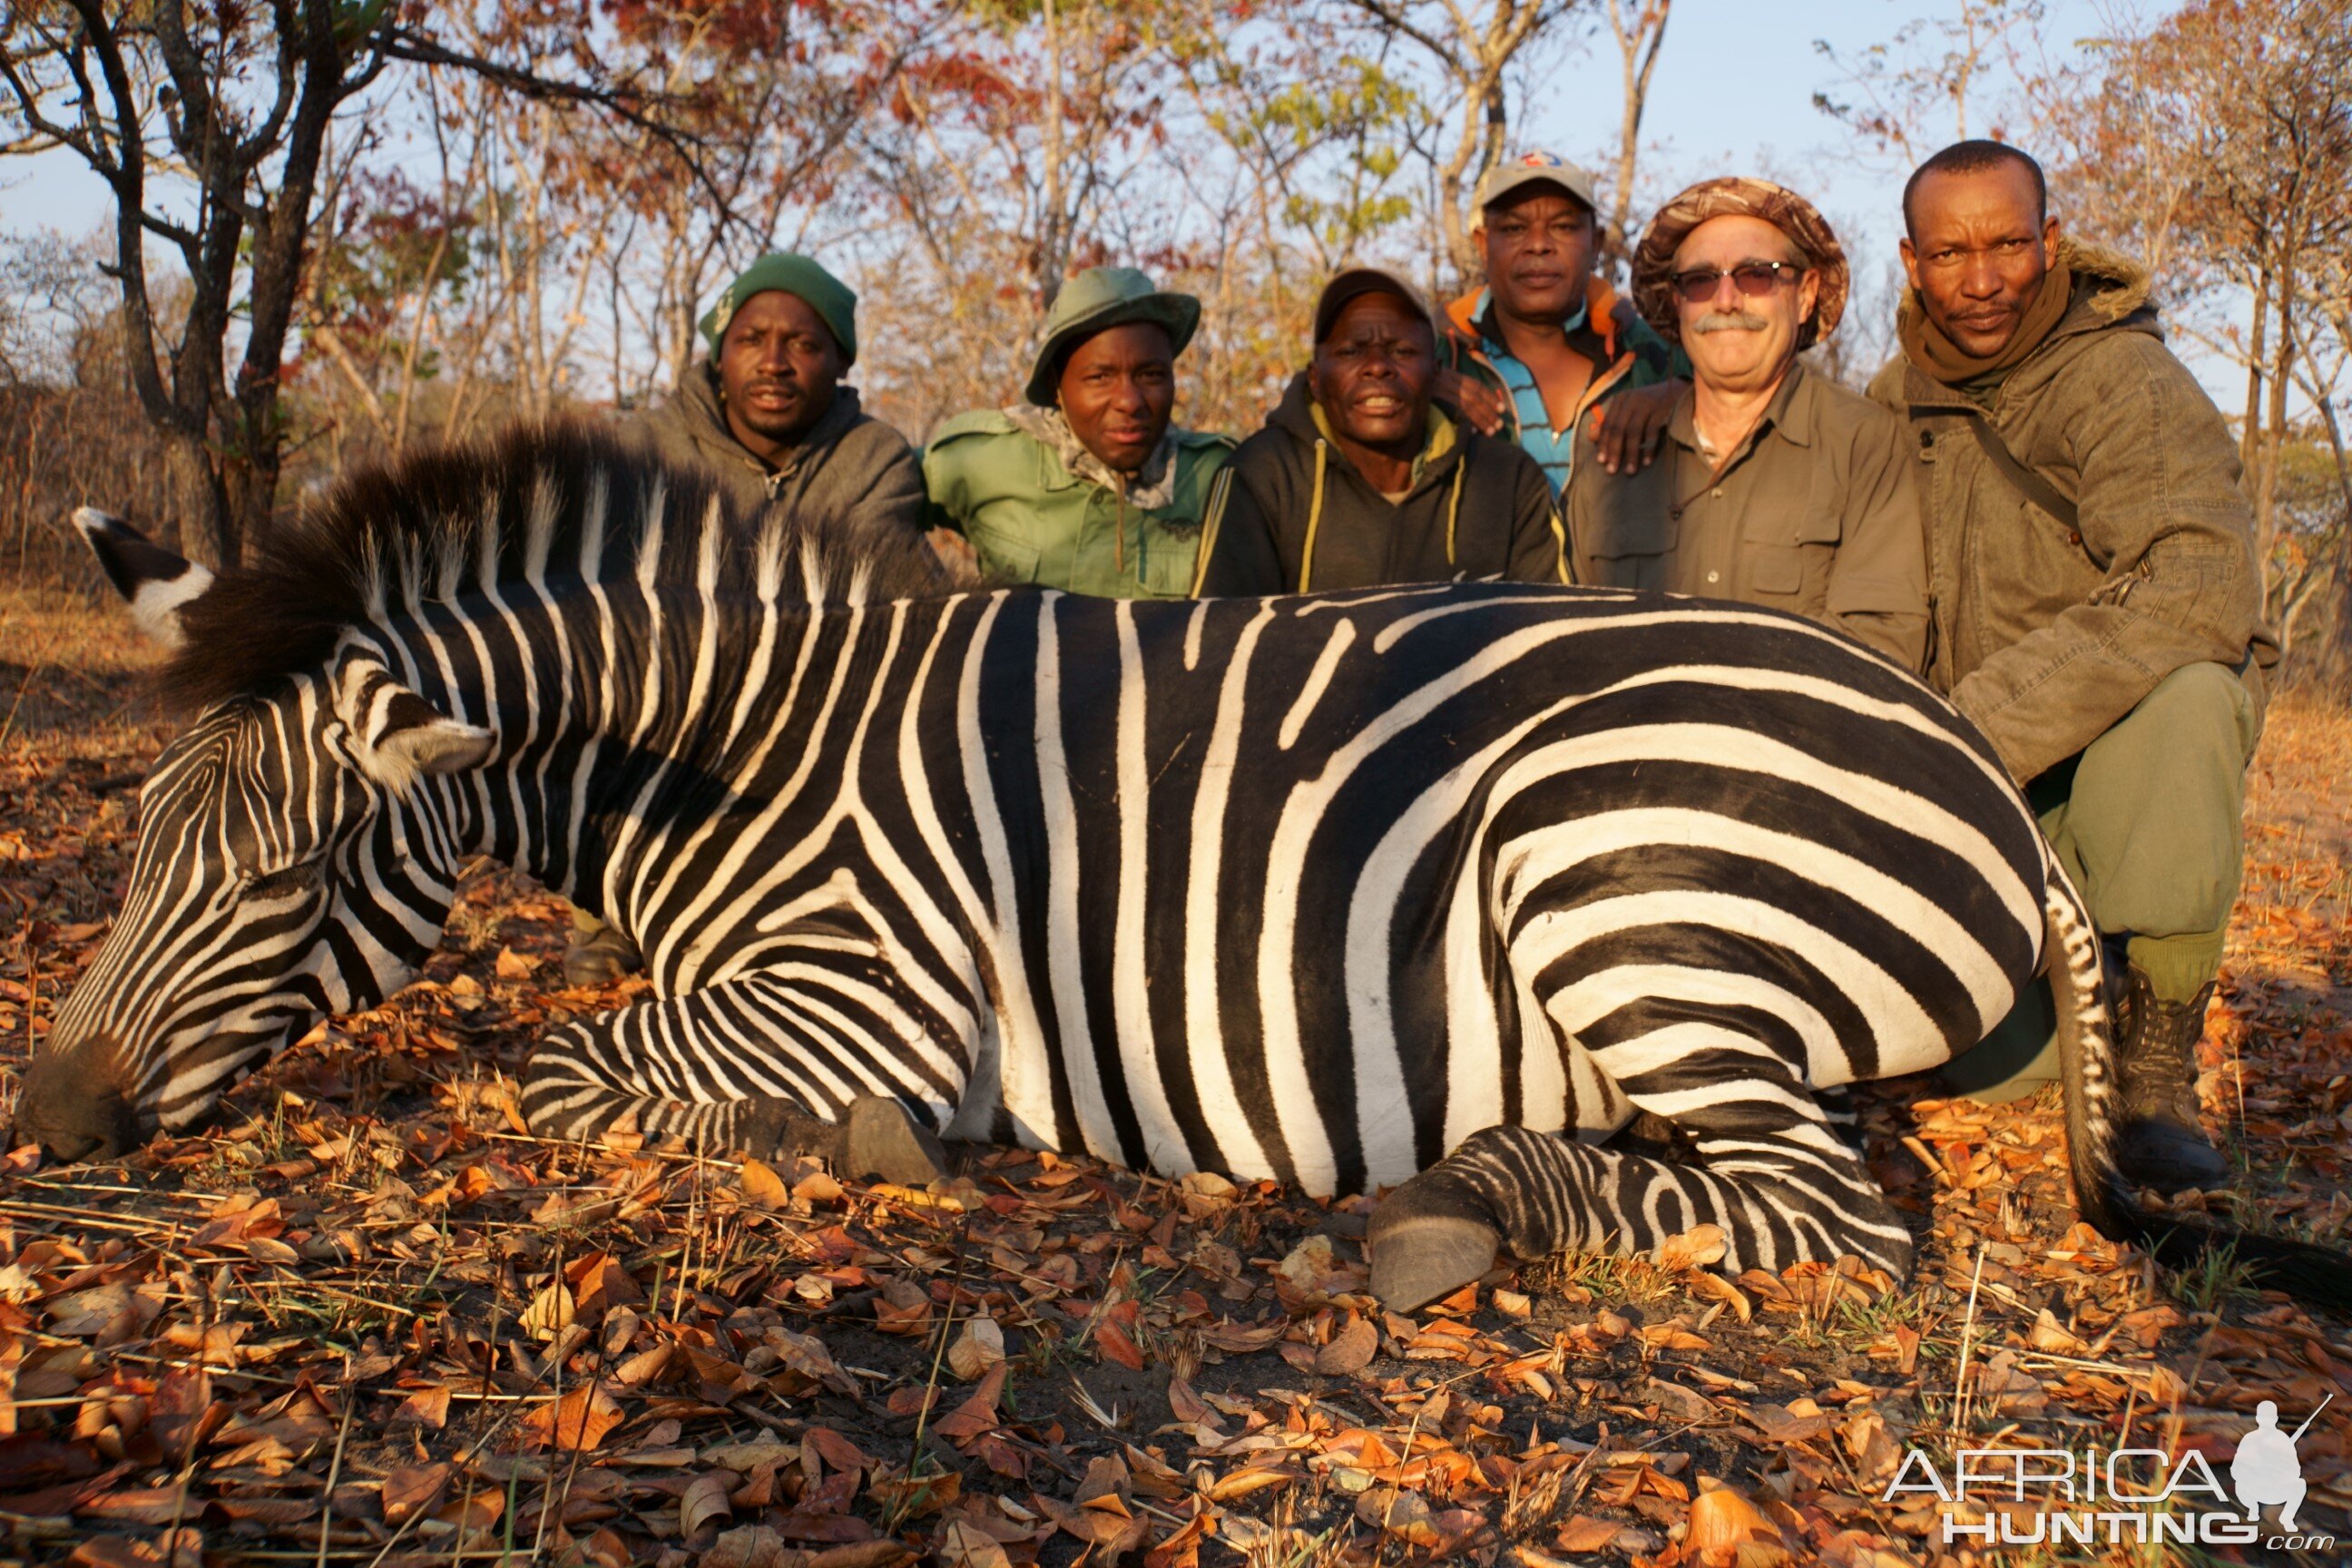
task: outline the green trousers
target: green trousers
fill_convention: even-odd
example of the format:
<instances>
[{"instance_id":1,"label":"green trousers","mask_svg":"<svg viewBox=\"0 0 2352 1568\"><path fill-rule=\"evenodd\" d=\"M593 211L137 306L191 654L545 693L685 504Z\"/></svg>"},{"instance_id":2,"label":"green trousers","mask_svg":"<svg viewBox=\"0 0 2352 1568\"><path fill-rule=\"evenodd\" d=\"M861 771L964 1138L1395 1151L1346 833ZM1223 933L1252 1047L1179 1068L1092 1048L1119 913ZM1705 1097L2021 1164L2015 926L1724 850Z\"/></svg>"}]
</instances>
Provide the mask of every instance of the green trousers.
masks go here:
<instances>
[{"instance_id":1,"label":"green trousers","mask_svg":"<svg viewBox=\"0 0 2352 1568\"><path fill-rule=\"evenodd\" d=\"M2242 780L2260 732L2260 717L2252 698L2231 670L2217 663L2186 665L2159 682L2128 714L2080 752L2035 779L2024 792L2103 935L2126 940L2130 963L2146 973L2158 1000L2189 1003L2218 974L2226 928L2242 875ZM1947 1066L1942 1076L1951 1089L1991 1102L2014 1097L2056 1077L2054 1013L2046 981L2038 981L1985 1042Z\"/></svg>"}]
</instances>

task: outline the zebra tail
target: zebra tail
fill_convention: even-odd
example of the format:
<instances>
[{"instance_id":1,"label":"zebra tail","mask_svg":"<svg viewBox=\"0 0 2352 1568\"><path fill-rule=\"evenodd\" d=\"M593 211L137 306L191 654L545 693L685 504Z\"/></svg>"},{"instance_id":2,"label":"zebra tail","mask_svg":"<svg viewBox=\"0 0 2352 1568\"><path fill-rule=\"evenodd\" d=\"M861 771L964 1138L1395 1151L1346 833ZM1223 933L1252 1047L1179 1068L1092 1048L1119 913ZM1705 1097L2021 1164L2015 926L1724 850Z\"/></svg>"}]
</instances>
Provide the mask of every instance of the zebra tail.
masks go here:
<instances>
[{"instance_id":1,"label":"zebra tail","mask_svg":"<svg viewBox=\"0 0 2352 1568\"><path fill-rule=\"evenodd\" d=\"M2050 975L2057 1016L2070 1173L2078 1211L2101 1235L2139 1247L2167 1268L2184 1270L2212 1253L2226 1252L2262 1287L2279 1289L2310 1304L2352 1308L2352 1258L2324 1247L2226 1226L2151 1215L2141 1205L2116 1162L2120 1101L2112 1016L2107 1005L2098 935L2076 890L2053 856L2045 879L2045 911Z\"/></svg>"}]
</instances>

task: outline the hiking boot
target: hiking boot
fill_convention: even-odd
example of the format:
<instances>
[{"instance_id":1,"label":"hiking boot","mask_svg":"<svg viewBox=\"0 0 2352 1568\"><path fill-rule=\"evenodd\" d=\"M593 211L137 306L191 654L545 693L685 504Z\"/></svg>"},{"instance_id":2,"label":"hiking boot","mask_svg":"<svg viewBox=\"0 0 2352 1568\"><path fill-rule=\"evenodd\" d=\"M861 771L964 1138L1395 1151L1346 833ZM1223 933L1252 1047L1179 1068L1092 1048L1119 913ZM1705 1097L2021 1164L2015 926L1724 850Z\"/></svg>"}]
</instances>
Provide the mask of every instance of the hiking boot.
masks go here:
<instances>
[{"instance_id":1,"label":"hiking boot","mask_svg":"<svg viewBox=\"0 0 2352 1568\"><path fill-rule=\"evenodd\" d=\"M636 943L619 929L604 924L589 932L575 929L562 963L566 983L572 987L593 988L610 984L643 970L645 960Z\"/></svg>"},{"instance_id":2,"label":"hiking boot","mask_svg":"<svg viewBox=\"0 0 2352 1568\"><path fill-rule=\"evenodd\" d=\"M2196 1090L2196 1050L2213 986L2210 982L2189 1003L2168 1003L2155 997L2148 977L2135 965L2117 1002L2116 1035L2122 1102L2116 1152L2118 1166L2129 1181L2168 1194L2227 1185L2232 1173L2230 1164L2202 1132Z\"/></svg>"}]
</instances>

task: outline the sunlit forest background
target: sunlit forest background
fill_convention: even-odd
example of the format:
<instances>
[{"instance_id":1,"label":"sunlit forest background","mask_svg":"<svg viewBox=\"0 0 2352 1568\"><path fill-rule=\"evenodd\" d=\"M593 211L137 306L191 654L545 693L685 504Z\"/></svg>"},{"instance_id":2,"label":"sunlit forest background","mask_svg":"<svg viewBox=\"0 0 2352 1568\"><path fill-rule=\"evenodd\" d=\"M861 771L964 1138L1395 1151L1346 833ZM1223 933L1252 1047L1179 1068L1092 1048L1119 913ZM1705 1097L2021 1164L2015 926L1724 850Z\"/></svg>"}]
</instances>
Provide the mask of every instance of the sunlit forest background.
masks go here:
<instances>
[{"instance_id":1,"label":"sunlit forest background","mask_svg":"<svg viewBox=\"0 0 2352 1568\"><path fill-rule=\"evenodd\" d=\"M89 498L160 524L203 556L234 555L267 511L353 461L567 407L634 408L662 394L698 353L697 315L733 270L771 247L812 251L861 289L866 403L919 443L947 415L1010 398L1062 279L1099 261L1139 265L1204 299L1206 329L1186 361L1181 418L1201 428L1253 429L1301 353L1304 313L1320 279L1349 258L1402 266L1441 295L1477 280L1465 221L1475 184L1562 94L1577 95L1601 192L1604 271L1617 279L1651 209L1675 187L1725 166L1649 114L1697 30L1809 25L1673 0L614 0L442 5L344 0L304 5L16 4L0 25L0 150L104 189L106 219L92 228L46 225L0 166L0 545L25 569L46 552L74 573L60 518ZM1826 145L1880 174L1888 212L1905 168L1959 134L1997 134L2045 161L2064 223L2149 264L2174 337L2238 423L2271 604L2297 674L2339 682L2352 665L2351 475L2344 444L2352 311L2352 37L2340 0L2202 0L2176 9L2054 11L2041 0L1926 0L1884 7L1883 36L1864 47L1819 45L1814 81L1744 83L1743 92L1812 97ZM1847 326L1823 352L1830 372L1858 382L1887 355L1898 277L1886 214L1874 213ZM1750 168L1803 187L1816 172L1763 149Z\"/></svg>"}]
</instances>

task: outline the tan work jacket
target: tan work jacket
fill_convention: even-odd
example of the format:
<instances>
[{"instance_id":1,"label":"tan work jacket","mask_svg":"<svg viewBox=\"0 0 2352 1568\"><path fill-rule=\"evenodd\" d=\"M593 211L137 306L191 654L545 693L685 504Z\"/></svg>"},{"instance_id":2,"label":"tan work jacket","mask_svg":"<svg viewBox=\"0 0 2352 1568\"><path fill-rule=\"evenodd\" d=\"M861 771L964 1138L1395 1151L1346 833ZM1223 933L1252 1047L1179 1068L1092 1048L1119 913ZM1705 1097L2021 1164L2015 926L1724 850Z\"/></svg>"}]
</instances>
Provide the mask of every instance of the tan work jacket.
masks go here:
<instances>
[{"instance_id":1,"label":"tan work jacket","mask_svg":"<svg viewBox=\"0 0 2352 1568\"><path fill-rule=\"evenodd\" d=\"M1908 671L1923 668L1929 616L1925 541L1904 423L1887 411L1799 365L1792 368L1759 425L1719 471L1698 450L1691 393L1685 393L1670 420L1668 449L1641 472L1611 475L1590 455L1590 437L1580 438L1565 501L1573 569L1579 584L1654 590L1770 606L1804 615L1853 636Z\"/></svg>"}]
</instances>

